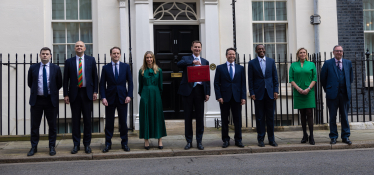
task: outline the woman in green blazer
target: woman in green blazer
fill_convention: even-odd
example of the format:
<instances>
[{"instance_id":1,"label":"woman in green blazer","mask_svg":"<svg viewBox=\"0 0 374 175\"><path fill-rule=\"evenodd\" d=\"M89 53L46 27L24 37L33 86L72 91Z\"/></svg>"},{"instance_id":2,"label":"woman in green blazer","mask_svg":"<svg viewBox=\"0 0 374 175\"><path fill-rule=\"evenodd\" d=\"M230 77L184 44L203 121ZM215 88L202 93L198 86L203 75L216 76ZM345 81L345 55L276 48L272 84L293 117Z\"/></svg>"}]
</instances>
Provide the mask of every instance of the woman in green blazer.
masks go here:
<instances>
[{"instance_id":1,"label":"woman in green blazer","mask_svg":"<svg viewBox=\"0 0 374 175\"><path fill-rule=\"evenodd\" d=\"M289 80L294 88L293 96L294 104L294 109L299 109L301 116L301 120L303 132L303 137L300 143L306 143L308 140L308 135L306 131L306 121L308 121L308 125L310 133L309 140L310 145L314 145L315 143L313 135L313 108L316 108L314 86L317 80L317 74L315 64L312 62L308 61L307 52L306 48L300 48L297 52L297 62L292 63L289 72Z\"/></svg>"}]
</instances>

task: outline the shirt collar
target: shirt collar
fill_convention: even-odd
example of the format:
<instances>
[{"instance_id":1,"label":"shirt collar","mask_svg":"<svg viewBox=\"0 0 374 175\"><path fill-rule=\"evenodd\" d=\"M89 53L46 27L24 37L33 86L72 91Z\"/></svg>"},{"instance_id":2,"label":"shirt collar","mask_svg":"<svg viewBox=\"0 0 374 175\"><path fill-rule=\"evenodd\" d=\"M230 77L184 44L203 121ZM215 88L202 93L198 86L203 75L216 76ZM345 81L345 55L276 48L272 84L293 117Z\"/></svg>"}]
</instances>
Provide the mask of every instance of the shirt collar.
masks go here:
<instances>
[{"instance_id":1,"label":"shirt collar","mask_svg":"<svg viewBox=\"0 0 374 175\"><path fill-rule=\"evenodd\" d=\"M341 60L337 60L338 59L334 58L336 63L338 63L338 61L340 61L341 64L343 59L343 57Z\"/></svg>"},{"instance_id":2,"label":"shirt collar","mask_svg":"<svg viewBox=\"0 0 374 175\"><path fill-rule=\"evenodd\" d=\"M264 60L266 63L266 56L262 57L264 58L258 57L259 60Z\"/></svg>"},{"instance_id":3,"label":"shirt collar","mask_svg":"<svg viewBox=\"0 0 374 175\"><path fill-rule=\"evenodd\" d=\"M49 67L50 63L49 61L46 65L46 67ZM40 63L42 67L44 65L41 61Z\"/></svg>"},{"instance_id":4,"label":"shirt collar","mask_svg":"<svg viewBox=\"0 0 374 175\"><path fill-rule=\"evenodd\" d=\"M196 59L194 58L198 58L200 61L200 55L197 57L193 54L193 58Z\"/></svg>"},{"instance_id":5,"label":"shirt collar","mask_svg":"<svg viewBox=\"0 0 374 175\"><path fill-rule=\"evenodd\" d=\"M76 54L76 58L79 62L79 58L82 58L83 61L84 59L84 55L81 57L80 57L77 55Z\"/></svg>"},{"instance_id":6,"label":"shirt collar","mask_svg":"<svg viewBox=\"0 0 374 175\"><path fill-rule=\"evenodd\" d=\"M235 66L235 62L231 63L227 61L226 62L227 66L230 66L230 64L234 64L232 65Z\"/></svg>"},{"instance_id":7,"label":"shirt collar","mask_svg":"<svg viewBox=\"0 0 374 175\"><path fill-rule=\"evenodd\" d=\"M111 62L114 67L115 64L112 60ZM120 62L120 61L117 62L119 66Z\"/></svg>"}]
</instances>

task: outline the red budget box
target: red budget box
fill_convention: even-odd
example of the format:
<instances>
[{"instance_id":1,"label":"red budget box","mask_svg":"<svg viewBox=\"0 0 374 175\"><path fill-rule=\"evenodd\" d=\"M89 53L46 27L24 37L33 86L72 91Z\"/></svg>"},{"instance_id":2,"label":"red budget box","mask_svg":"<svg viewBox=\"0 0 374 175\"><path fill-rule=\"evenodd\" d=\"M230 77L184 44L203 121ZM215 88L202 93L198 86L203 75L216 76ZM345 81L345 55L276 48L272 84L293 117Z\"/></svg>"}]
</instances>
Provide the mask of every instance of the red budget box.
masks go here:
<instances>
[{"instance_id":1,"label":"red budget box","mask_svg":"<svg viewBox=\"0 0 374 175\"><path fill-rule=\"evenodd\" d=\"M191 66L187 67L188 82L199 82L210 81L210 75L209 66L207 65L203 66Z\"/></svg>"}]
</instances>

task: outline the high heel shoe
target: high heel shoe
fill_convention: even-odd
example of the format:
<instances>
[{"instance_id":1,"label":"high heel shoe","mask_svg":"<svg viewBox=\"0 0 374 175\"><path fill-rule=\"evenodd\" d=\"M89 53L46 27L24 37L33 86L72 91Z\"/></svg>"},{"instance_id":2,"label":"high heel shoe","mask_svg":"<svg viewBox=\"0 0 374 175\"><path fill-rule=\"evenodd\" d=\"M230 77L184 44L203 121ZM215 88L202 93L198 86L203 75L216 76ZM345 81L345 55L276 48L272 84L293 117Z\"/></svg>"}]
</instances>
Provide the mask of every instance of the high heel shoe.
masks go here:
<instances>
[{"instance_id":1,"label":"high heel shoe","mask_svg":"<svg viewBox=\"0 0 374 175\"><path fill-rule=\"evenodd\" d=\"M150 146L145 146L145 142L144 144L144 148L147 150L151 149L150 148Z\"/></svg>"},{"instance_id":2,"label":"high heel shoe","mask_svg":"<svg viewBox=\"0 0 374 175\"><path fill-rule=\"evenodd\" d=\"M315 142L313 136L309 136L309 142L311 145L315 145Z\"/></svg>"},{"instance_id":3,"label":"high heel shoe","mask_svg":"<svg viewBox=\"0 0 374 175\"><path fill-rule=\"evenodd\" d=\"M163 149L163 146L160 146L160 138L158 141L158 147L159 149Z\"/></svg>"},{"instance_id":4,"label":"high heel shoe","mask_svg":"<svg viewBox=\"0 0 374 175\"><path fill-rule=\"evenodd\" d=\"M306 143L308 140L308 135L304 135L301 141L301 143Z\"/></svg>"}]
</instances>

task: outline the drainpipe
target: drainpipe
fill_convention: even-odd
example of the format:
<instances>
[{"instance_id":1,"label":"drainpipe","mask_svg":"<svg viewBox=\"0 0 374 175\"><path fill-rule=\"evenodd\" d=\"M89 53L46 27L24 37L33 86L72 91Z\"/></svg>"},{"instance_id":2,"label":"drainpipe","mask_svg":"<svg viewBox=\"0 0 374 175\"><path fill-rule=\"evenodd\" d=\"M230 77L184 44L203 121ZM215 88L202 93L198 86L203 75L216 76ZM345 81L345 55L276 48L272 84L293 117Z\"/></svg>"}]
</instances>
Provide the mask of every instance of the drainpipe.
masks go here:
<instances>
[{"instance_id":1,"label":"drainpipe","mask_svg":"<svg viewBox=\"0 0 374 175\"><path fill-rule=\"evenodd\" d=\"M318 0L314 0L314 15L313 15L309 18L311 18L311 24L314 25L314 29L315 45L315 53L319 53L320 52L319 35L319 25L321 22L321 18L318 11Z\"/></svg>"}]
</instances>

